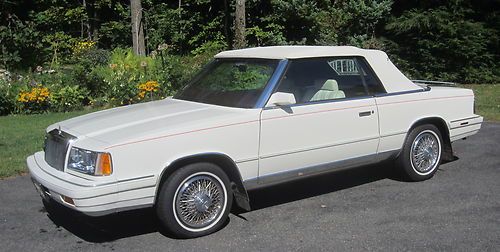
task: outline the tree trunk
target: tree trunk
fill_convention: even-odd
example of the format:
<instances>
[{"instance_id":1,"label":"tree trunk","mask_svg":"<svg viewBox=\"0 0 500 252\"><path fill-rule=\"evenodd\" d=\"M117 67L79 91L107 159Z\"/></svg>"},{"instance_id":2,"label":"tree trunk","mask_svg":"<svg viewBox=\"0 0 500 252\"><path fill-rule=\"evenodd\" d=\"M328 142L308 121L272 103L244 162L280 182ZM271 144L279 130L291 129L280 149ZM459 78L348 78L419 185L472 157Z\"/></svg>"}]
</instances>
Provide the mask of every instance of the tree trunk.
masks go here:
<instances>
[{"instance_id":1,"label":"tree trunk","mask_svg":"<svg viewBox=\"0 0 500 252\"><path fill-rule=\"evenodd\" d=\"M245 0L236 0L235 17L234 25L235 29L235 34L233 47L236 49L242 48L246 47L245 28Z\"/></svg>"},{"instance_id":2,"label":"tree trunk","mask_svg":"<svg viewBox=\"0 0 500 252\"><path fill-rule=\"evenodd\" d=\"M93 39L92 38L92 34L91 23L90 18L91 20L91 16L93 16L92 11L94 11L94 9L90 7L94 3L87 4L87 0L83 0L82 5L85 10L86 14L86 16L82 21L82 26L81 35L82 39L85 33L87 38L89 40Z\"/></svg>"},{"instance_id":3,"label":"tree trunk","mask_svg":"<svg viewBox=\"0 0 500 252\"><path fill-rule=\"evenodd\" d=\"M131 18L132 34L133 46L133 50L136 55L145 55L145 49L144 30L142 20L142 7L141 0L130 0L131 6Z\"/></svg>"},{"instance_id":4,"label":"tree trunk","mask_svg":"<svg viewBox=\"0 0 500 252\"><path fill-rule=\"evenodd\" d=\"M231 17L230 6L228 0L224 0L223 2L224 8L224 34L226 41L227 45L231 45L232 44L231 31Z\"/></svg>"},{"instance_id":5,"label":"tree trunk","mask_svg":"<svg viewBox=\"0 0 500 252\"><path fill-rule=\"evenodd\" d=\"M100 23L98 14L98 10L96 7L96 3L94 0L92 3L92 16L90 24L91 26L90 34L93 41L97 41L98 39L99 23Z\"/></svg>"}]
</instances>

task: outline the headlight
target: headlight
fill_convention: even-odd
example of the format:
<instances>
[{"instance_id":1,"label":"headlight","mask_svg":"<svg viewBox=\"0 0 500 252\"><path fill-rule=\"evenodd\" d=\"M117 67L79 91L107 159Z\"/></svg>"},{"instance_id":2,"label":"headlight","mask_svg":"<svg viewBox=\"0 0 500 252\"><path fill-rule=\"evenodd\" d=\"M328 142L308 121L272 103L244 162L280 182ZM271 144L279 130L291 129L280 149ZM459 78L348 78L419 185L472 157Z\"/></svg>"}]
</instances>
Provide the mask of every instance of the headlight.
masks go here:
<instances>
[{"instance_id":1,"label":"headlight","mask_svg":"<svg viewBox=\"0 0 500 252\"><path fill-rule=\"evenodd\" d=\"M111 156L109 153L105 153L95 152L74 147L72 147L69 155L67 167L70 169L87 174L93 175L104 176L110 175L112 172Z\"/></svg>"}]
</instances>

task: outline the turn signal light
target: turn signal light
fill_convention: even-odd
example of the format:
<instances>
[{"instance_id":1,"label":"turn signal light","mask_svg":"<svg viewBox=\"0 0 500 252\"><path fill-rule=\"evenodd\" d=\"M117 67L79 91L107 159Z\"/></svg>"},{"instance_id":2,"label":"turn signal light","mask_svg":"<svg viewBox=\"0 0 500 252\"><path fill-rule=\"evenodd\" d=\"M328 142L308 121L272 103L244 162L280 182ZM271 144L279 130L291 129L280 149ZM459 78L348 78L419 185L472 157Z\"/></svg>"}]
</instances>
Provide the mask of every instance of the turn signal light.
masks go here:
<instances>
[{"instance_id":1,"label":"turn signal light","mask_svg":"<svg viewBox=\"0 0 500 252\"><path fill-rule=\"evenodd\" d=\"M62 200L67 203L74 206L75 205L73 199L69 197L62 195L61 196Z\"/></svg>"},{"instance_id":2,"label":"turn signal light","mask_svg":"<svg viewBox=\"0 0 500 252\"><path fill-rule=\"evenodd\" d=\"M96 170L95 175L107 176L112 174L113 168L112 170L111 155L108 153L100 153L98 157Z\"/></svg>"}]
</instances>

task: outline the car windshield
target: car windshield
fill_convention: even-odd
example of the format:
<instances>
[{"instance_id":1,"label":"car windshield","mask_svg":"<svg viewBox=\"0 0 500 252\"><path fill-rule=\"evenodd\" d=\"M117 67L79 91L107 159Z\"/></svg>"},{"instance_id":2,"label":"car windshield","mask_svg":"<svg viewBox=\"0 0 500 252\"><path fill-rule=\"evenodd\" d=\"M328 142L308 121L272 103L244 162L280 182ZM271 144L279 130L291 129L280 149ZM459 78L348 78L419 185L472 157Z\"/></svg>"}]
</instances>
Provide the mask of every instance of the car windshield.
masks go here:
<instances>
[{"instance_id":1,"label":"car windshield","mask_svg":"<svg viewBox=\"0 0 500 252\"><path fill-rule=\"evenodd\" d=\"M278 60L252 59L216 59L209 64L186 86L177 93L174 98L178 99L223 106L243 108L253 108L278 64Z\"/></svg>"}]
</instances>

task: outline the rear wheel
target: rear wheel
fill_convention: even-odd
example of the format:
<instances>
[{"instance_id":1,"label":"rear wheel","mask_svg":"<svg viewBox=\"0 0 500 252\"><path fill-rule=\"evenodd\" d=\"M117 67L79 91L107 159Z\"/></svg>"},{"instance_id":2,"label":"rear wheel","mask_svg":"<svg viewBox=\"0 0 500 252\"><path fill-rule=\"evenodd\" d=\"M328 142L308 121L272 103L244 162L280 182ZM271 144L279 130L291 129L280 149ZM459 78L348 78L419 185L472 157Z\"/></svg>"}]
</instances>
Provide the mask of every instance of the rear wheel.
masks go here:
<instances>
[{"instance_id":1,"label":"rear wheel","mask_svg":"<svg viewBox=\"0 0 500 252\"><path fill-rule=\"evenodd\" d=\"M163 183L159 196L156 208L158 216L163 225L168 231L177 236L185 238L191 238L206 235L216 231L224 224L231 208L233 196L229 188L230 183L227 176L220 167L210 163L197 163L188 165L177 170Z\"/></svg>"},{"instance_id":2,"label":"rear wheel","mask_svg":"<svg viewBox=\"0 0 500 252\"><path fill-rule=\"evenodd\" d=\"M420 181L428 179L434 175L438 168L441 160L442 148L442 138L438 128L430 124L418 126L411 130L404 145L403 149L397 160L398 165L401 169L403 173L409 180L416 181Z\"/></svg>"}]
</instances>

